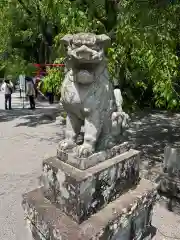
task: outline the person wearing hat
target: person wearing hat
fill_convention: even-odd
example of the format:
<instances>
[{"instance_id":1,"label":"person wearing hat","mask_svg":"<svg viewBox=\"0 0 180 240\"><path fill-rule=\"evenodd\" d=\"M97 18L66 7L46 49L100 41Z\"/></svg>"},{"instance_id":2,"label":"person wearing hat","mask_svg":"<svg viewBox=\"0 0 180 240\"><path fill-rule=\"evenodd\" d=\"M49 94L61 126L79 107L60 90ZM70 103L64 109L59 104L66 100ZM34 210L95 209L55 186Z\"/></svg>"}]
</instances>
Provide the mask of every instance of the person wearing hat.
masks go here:
<instances>
[{"instance_id":1,"label":"person wearing hat","mask_svg":"<svg viewBox=\"0 0 180 240\"><path fill-rule=\"evenodd\" d=\"M35 90L34 83L32 79L33 78L31 78L27 76L25 77L26 83L26 96L27 96L29 97L30 109L35 109Z\"/></svg>"},{"instance_id":2,"label":"person wearing hat","mask_svg":"<svg viewBox=\"0 0 180 240\"><path fill-rule=\"evenodd\" d=\"M4 80L4 82L1 87L1 91L4 93L5 105L5 110L10 109L8 110L12 109L11 107L11 103L12 99L11 97L13 90L13 85L10 79L11 78L6 77L8 78Z\"/></svg>"}]
</instances>

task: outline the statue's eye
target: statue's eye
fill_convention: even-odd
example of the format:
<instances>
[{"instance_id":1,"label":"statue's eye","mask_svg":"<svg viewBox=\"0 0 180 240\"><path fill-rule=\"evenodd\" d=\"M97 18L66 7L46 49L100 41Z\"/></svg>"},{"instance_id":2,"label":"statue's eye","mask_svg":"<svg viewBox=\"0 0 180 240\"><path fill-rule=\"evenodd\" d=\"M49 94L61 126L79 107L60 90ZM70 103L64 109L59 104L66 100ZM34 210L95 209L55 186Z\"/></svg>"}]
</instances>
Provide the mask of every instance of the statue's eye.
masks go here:
<instances>
[{"instance_id":1,"label":"statue's eye","mask_svg":"<svg viewBox=\"0 0 180 240\"><path fill-rule=\"evenodd\" d=\"M81 45L74 43L71 45L73 50L74 49L75 49L81 46Z\"/></svg>"},{"instance_id":2,"label":"statue's eye","mask_svg":"<svg viewBox=\"0 0 180 240\"><path fill-rule=\"evenodd\" d=\"M82 44L81 42L74 42L72 45L73 48L77 48L83 45Z\"/></svg>"}]
</instances>

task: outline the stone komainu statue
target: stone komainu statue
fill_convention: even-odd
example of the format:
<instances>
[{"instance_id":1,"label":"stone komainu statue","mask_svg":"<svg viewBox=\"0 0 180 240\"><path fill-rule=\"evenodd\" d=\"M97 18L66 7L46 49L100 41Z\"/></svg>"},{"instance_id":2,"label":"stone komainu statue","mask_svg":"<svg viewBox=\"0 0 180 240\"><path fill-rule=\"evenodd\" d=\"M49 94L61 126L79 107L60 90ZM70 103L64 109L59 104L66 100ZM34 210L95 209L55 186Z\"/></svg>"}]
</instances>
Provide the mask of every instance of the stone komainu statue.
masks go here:
<instances>
[{"instance_id":1,"label":"stone komainu statue","mask_svg":"<svg viewBox=\"0 0 180 240\"><path fill-rule=\"evenodd\" d=\"M81 33L73 35L66 35L61 39L67 48L67 61L66 68L67 72L61 88L61 99L64 109L67 113L65 136L65 139L59 143L59 149L63 150L75 148L78 157L86 157L94 152L113 147L113 146L117 144L120 139L123 128L127 126L128 115L122 111L122 98L120 89L113 89L113 86L109 79L106 60L105 58L104 49L108 47L110 43L110 38L105 35L97 35L89 33ZM83 125L84 127L84 139L81 145L77 146L76 141Z\"/></svg>"}]
</instances>

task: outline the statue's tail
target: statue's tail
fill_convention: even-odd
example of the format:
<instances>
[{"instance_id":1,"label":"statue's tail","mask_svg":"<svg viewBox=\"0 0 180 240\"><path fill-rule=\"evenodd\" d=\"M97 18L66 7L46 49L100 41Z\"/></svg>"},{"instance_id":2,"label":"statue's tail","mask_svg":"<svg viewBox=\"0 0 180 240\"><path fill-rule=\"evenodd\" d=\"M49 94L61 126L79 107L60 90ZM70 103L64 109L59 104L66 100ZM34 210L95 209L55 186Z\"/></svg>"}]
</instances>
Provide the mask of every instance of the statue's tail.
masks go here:
<instances>
[{"instance_id":1,"label":"statue's tail","mask_svg":"<svg viewBox=\"0 0 180 240\"><path fill-rule=\"evenodd\" d=\"M115 89L114 90L115 101L116 103L118 113L119 112L123 111L122 110L123 99L121 94L121 90L117 88Z\"/></svg>"},{"instance_id":2,"label":"statue's tail","mask_svg":"<svg viewBox=\"0 0 180 240\"><path fill-rule=\"evenodd\" d=\"M115 100L117 108L117 116L119 115L121 119L121 123L122 129L126 129L129 125L129 119L130 121L129 115L124 112L122 108L123 100L122 96L121 91L119 88L115 88L114 91Z\"/></svg>"}]
</instances>

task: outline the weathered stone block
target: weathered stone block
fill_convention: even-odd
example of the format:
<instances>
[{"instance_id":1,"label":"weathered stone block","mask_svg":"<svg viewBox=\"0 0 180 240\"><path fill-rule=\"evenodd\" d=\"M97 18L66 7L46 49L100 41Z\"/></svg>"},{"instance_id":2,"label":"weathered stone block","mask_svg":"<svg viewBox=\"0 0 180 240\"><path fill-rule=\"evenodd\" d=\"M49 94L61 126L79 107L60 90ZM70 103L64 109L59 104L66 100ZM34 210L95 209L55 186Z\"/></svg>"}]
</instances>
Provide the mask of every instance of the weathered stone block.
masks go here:
<instances>
[{"instance_id":1,"label":"weathered stone block","mask_svg":"<svg viewBox=\"0 0 180 240\"><path fill-rule=\"evenodd\" d=\"M113 148L98 152L93 154L86 158L81 158L77 157L75 153L70 151L64 151L57 149L57 158L61 159L60 160L65 162L73 166L82 170L84 170L93 166L108 159L110 159L114 157L123 153L124 153L130 149L128 142L124 142L124 143L118 145L113 147Z\"/></svg>"},{"instance_id":2,"label":"weathered stone block","mask_svg":"<svg viewBox=\"0 0 180 240\"><path fill-rule=\"evenodd\" d=\"M23 202L22 204L25 212L25 216L26 224L28 228L35 240L44 239L42 240L46 240L53 239L51 240L68 239L78 239L78 225L65 215L58 209L52 204L51 205L50 201L43 196L43 192L41 188L37 188L39 189L34 190L23 196ZM61 235L58 239L58 231L62 232L61 233Z\"/></svg>"},{"instance_id":3,"label":"weathered stone block","mask_svg":"<svg viewBox=\"0 0 180 240\"><path fill-rule=\"evenodd\" d=\"M176 176L180 178L180 148L175 148L168 146L166 148L165 146L164 155L164 171L168 173L170 177L171 176Z\"/></svg>"},{"instance_id":4,"label":"weathered stone block","mask_svg":"<svg viewBox=\"0 0 180 240\"><path fill-rule=\"evenodd\" d=\"M164 157L163 168L161 172L159 172L159 183L158 190L163 194L171 198L176 197L176 198L180 198L180 148L174 148L170 146L166 146L164 150Z\"/></svg>"},{"instance_id":5,"label":"weathered stone block","mask_svg":"<svg viewBox=\"0 0 180 240\"><path fill-rule=\"evenodd\" d=\"M43 168L42 183L45 196L54 203L68 215L72 217L76 221L80 223L96 212L121 195L131 187L137 184L139 180L139 165L140 159L139 152L135 150L131 150L113 158L100 163L95 166L83 171L61 161L55 157L47 159L43 162Z\"/></svg>"},{"instance_id":6,"label":"weathered stone block","mask_svg":"<svg viewBox=\"0 0 180 240\"><path fill-rule=\"evenodd\" d=\"M154 184L146 180L141 180L138 186L133 190L131 190L120 197L92 216L87 220L80 224L76 223L67 216L64 215L61 210L54 205L43 196L42 189L37 189L24 195L23 198L23 206L26 214L26 218L28 222L30 231L36 236L35 240L40 239L37 237L42 235L44 240L52 239L53 240L85 240L94 240L92 239L101 240L120 240L118 239L127 240L133 240L143 239L143 237L151 225L152 208L156 200L156 190Z\"/></svg>"}]
</instances>

